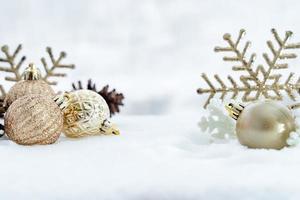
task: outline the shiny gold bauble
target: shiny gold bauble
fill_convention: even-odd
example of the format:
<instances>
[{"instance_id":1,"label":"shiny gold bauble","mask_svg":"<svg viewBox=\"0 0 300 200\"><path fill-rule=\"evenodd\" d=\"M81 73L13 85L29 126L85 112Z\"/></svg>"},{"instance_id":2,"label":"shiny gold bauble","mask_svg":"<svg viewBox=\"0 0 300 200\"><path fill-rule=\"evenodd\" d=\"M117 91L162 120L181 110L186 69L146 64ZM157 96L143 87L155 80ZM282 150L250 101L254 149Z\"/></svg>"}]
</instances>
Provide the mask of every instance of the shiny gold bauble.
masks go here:
<instances>
[{"instance_id":1,"label":"shiny gold bauble","mask_svg":"<svg viewBox=\"0 0 300 200\"><path fill-rule=\"evenodd\" d=\"M63 117L62 113L60 109L53 99L46 97L43 95L28 95L19 98L13 102L7 111L4 118L5 128L5 132L9 138L19 144L25 145L44 144L52 144L57 140L61 133L63 126Z\"/></svg>"},{"instance_id":2,"label":"shiny gold bauble","mask_svg":"<svg viewBox=\"0 0 300 200\"><path fill-rule=\"evenodd\" d=\"M279 103L269 100L265 100L267 101L256 102L247 106L242 110L237 119L236 132L239 142L244 145L251 148L281 149L287 145L287 140L291 132L295 131L296 126L294 117L289 109L285 106Z\"/></svg>"},{"instance_id":3,"label":"shiny gold bauble","mask_svg":"<svg viewBox=\"0 0 300 200\"><path fill-rule=\"evenodd\" d=\"M17 99L26 95L31 94L41 94L45 96L52 97L54 97L55 94L52 88L45 81L41 79L39 70L32 64L30 64L26 69L24 72L23 77L24 80L22 80L18 82L13 86L11 88L5 98L4 102L4 106L7 108Z\"/></svg>"},{"instance_id":4,"label":"shiny gold bauble","mask_svg":"<svg viewBox=\"0 0 300 200\"><path fill-rule=\"evenodd\" d=\"M118 128L116 129L115 125L110 123L108 119L110 115L109 107L103 97L102 97L97 93L93 91L89 90L79 90L64 94L68 102L67 103L64 112L64 132L66 136L71 137L80 137L90 135L95 135L100 133L107 134L119 134Z\"/></svg>"}]
</instances>

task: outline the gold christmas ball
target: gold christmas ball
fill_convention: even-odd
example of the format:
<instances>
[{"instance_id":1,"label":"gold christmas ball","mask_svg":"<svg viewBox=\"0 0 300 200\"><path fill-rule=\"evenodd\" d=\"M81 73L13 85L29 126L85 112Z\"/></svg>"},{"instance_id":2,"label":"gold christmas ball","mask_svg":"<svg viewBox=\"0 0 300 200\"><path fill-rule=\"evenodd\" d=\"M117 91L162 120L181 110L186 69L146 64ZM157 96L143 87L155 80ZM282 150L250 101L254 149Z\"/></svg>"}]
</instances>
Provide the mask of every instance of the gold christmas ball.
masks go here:
<instances>
[{"instance_id":1,"label":"gold christmas ball","mask_svg":"<svg viewBox=\"0 0 300 200\"><path fill-rule=\"evenodd\" d=\"M79 90L68 93L65 93L64 96L67 102L64 111L64 127L63 131L67 137L80 137L90 135L95 135L100 133L105 134L119 134L119 130L108 120L110 113L109 108L105 100L97 93L93 91L89 90Z\"/></svg>"},{"instance_id":2,"label":"gold christmas ball","mask_svg":"<svg viewBox=\"0 0 300 200\"><path fill-rule=\"evenodd\" d=\"M281 149L286 146L288 146L287 141L291 132L295 131L296 127L295 120L290 110L285 106L279 103L269 100L260 102L256 102L242 109L240 113L237 117L236 132L239 142L244 145L251 148Z\"/></svg>"},{"instance_id":3,"label":"gold christmas ball","mask_svg":"<svg viewBox=\"0 0 300 200\"><path fill-rule=\"evenodd\" d=\"M55 142L59 137L61 133L63 126L63 120L62 111L52 98L47 97L43 95L28 95L19 98L11 104L6 113L4 119L5 128L5 132L9 138L19 144L25 145L44 144L51 144Z\"/></svg>"},{"instance_id":4,"label":"gold christmas ball","mask_svg":"<svg viewBox=\"0 0 300 200\"><path fill-rule=\"evenodd\" d=\"M50 85L41 79L41 75L39 70L32 64L30 64L25 70L23 74L23 79L25 80L22 80L16 83L9 91L5 98L4 102L4 106L7 108L17 99L26 95L31 94L42 94L49 97L54 97L55 94L53 90L50 86Z\"/></svg>"}]
</instances>

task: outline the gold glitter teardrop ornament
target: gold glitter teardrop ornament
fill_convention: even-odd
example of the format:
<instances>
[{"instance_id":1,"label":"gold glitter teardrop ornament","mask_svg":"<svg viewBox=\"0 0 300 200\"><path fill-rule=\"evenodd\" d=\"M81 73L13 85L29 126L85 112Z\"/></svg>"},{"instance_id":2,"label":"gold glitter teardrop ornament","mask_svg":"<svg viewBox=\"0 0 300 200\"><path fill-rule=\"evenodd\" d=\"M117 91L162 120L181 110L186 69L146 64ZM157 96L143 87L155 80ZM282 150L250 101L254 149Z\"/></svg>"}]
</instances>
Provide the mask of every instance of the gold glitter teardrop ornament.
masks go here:
<instances>
[{"instance_id":1,"label":"gold glitter teardrop ornament","mask_svg":"<svg viewBox=\"0 0 300 200\"><path fill-rule=\"evenodd\" d=\"M54 97L55 94L52 88L45 81L41 79L41 74L39 69L34 66L35 65L31 63L25 70L23 74L23 80L22 80L18 82L13 86L11 88L5 98L4 102L4 106L7 108L17 99L26 95L33 94L37 94L46 96L50 97Z\"/></svg>"},{"instance_id":2,"label":"gold glitter teardrop ornament","mask_svg":"<svg viewBox=\"0 0 300 200\"><path fill-rule=\"evenodd\" d=\"M285 106L277 102L270 100L266 100L253 103L245 107L241 105L236 105L230 104L226 107L230 114L230 116L236 120L236 131L237 137L240 143L250 148L280 149L288 146L287 141L291 133L295 131L296 127L295 119L291 111Z\"/></svg>"},{"instance_id":3,"label":"gold glitter teardrop ornament","mask_svg":"<svg viewBox=\"0 0 300 200\"><path fill-rule=\"evenodd\" d=\"M119 131L114 124L111 123L108 119L110 115L109 107L104 99L100 95L93 91L89 90L79 90L63 94L63 98L65 99L66 107L64 111L64 127L63 131L67 137L80 137L89 135L106 134L119 134Z\"/></svg>"},{"instance_id":4,"label":"gold glitter teardrop ornament","mask_svg":"<svg viewBox=\"0 0 300 200\"><path fill-rule=\"evenodd\" d=\"M15 100L8 109L5 115L4 119L5 129L5 133L7 134L8 138L19 144L25 145L44 144L51 144L55 142L59 137L61 133L63 126L63 117L62 112L58 104L51 98L47 97L43 95L26 95Z\"/></svg>"}]
</instances>

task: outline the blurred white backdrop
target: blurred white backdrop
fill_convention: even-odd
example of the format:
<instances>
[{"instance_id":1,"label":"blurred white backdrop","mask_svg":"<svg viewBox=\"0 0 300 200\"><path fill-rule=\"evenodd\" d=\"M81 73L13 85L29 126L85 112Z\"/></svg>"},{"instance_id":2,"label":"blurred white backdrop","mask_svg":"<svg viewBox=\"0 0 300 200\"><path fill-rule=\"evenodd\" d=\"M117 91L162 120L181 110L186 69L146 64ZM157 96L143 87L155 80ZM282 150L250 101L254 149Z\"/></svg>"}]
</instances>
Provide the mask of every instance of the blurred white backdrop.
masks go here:
<instances>
[{"instance_id":1,"label":"blurred white backdrop","mask_svg":"<svg viewBox=\"0 0 300 200\"><path fill-rule=\"evenodd\" d=\"M112 119L121 129L121 136L88 137L75 140L63 137L54 145L27 147L17 145L5 138L1 138L0 151L1 160L0 171L0 199L176 199L299 199L299 148L286 148L281 151L261 150L251 150L242 146L235 140L225 144L208 144L209 139L196 125L204 113L202 107L207 96L198 96L196 92L198 87L207 85L200 79L201 72L206 72L211 78L215 72L224 76L231 73L231 64L222 62L222 55L214 53L214 47L223 45L222 35L226 32L236 35L242 27L247 30L246 39L253 42L251 49L259 55L266 50L266 40L272 39L270 28L276 28L281 35L287 30L294 30L293 41L300 42L300 27L299 20L300 0L253 0L249 1L229 0L62 0L0 0L0 45L7 44L13 49L20 43L24 44L22 53L27 56L26 64L34 62L41 67L40 57L46 56L45 47L52 46L56 56L62 49L68 53L65 63L73 63L78 67L69 73L67 79L61 79L55 90L70 90L72 82L92 78L99 87L108 84L125 94L125 105L121 114ZM300 75L300 58L290 61L290 69L283 71L284 77L290 70ZM6 74L0 72L0 82L8 89L11 84L3 81Z\"/></svg>"},{"instance_id":2,"label":"blurred white backdrop","mask_svg":"<svg viewBox=\"0 0 300 200\"><path fill-rule=\"evenodd\" d=\"M228 1L216 0L151 0L88 0L84 1L64 0L57 1L47 0L29 0L17 1L1 1L0 12L1 25L0 30L1 35L0 44L8 44L12 49L19 43L23 43L24 47L22 52L28 56L27 63L32 60L40 66L39 58L45 55L45 48L48 44L54 48L55 53L64 50L69 54L65 62L76 64L77 69L69 73L68 79L61 80L57 90L69 90L72 81L92 79L100 86L108 83L126 95L126 107L122 109L124 114L167 114L176 112L193 111L199 110L205 98L196 95L197 87L206 85L200 80L201 71L212 75L216 73L230 74L230 64L223 63L221 55L217 55L213 51L214 45L223 45L222 36L226 31L236 35L241 27L248 31L247 38L253 42L252 50L260 52L266 48L265 41L271 37L270 30L274 26L281 34L286 30L293 30L295 34L294 40L300 41L300 30L298 13L300 5L299 1L293 0L284 1L260 0L248 1L226 0ZM296 60L292 69L297 72L299 69L300 61ZM1 82L3 82L3 72L1 75Z\"/></svg>"}]
</instances>

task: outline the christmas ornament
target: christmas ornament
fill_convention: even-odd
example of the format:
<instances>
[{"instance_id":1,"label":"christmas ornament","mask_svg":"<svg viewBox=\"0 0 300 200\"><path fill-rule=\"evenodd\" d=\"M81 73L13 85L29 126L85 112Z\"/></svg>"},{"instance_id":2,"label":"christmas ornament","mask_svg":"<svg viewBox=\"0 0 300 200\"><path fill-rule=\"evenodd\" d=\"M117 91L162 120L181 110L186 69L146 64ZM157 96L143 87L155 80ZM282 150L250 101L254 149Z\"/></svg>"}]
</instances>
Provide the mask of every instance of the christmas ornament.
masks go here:
<instances>
[{"instance_id":1,"label":"christmas ornament","mask_svg":"<svg viewBox=\"0 0 300 200\"><path fill-rule=\"evenodd\" d=\"M108 121L109 115L109 109L107 104L103 98L98 94L90 90L78 90L72 92L63 94L61 98L63 98L66 105L64 112L64 132L66 136L71 137L80 137L88 135L95 135L100 133L107 134L119 134L119 131L114 124Z\"/></svg>"},{"instance_id":2,"label":"christmas ornament","mask_svg":"<svg viewBox=\"0 0 300 200\"><path fill-rule=\"evenodd\" d=\"M237 137L241 144L245 145L251 148L267 148L280 149L286 146L297 146L300 142L300 132L299 127L295 118L292 114L291 111L294 105L287 107L284 106L279 103L272 100L257 101L246 106L239 104L236 105L231 103L226 106L227 112L224 108L221 103L214 99L207 107L210 114L207 116L203 116L199 124L200 128L204 131L210 134L211 141L216 142L224 142ZM237 119L237 123L234 123L231 118Z\"/></svg>"},{"instance_id":3,"label":"christmas ornament","mask_svg":"<svg viewBox=\"0 0 300 200\"><path fill-rule=\"evenodd\" d=\"M251 104L245 107L239 103L239 105L229 104L227 108L231 117L236 120L236 134L238 139L241 144L251 148L281 149L286 146L289 146L287 141L290 137L291 133L295 132L296 128L296 124L295 119L291 111L285 106L277 102L270 100L266 100L264 101L259 101Z\"/></svg>"},{"instance_id":4,"label":"christmas ornament","mask_svg":"<svg viewBox=\"0 0 300 200\"><path fill-rule=\"evenodd\" d=\"M65 77L66 75L66 73L56 73L57 69L74 69L76 65L72 64L63 64L62 65L61 60L67 56L66 52L61 51L57 59L55 59L51 48L47 46L46 50L50 58L51 64L51 66L48 66L48 65L45 58L41 58L41 61L44 67L45 73L45 75L41 78L49 84L52 85L56 85L57 83L57 81L53 81L49 80L49 78L54 77Z\"/></svg>"},{"instance_id":5,"label":"christmas ornament","mask_svg":"<svg viewBox=\"0 0 300 200\"><path fill-rule=\"evenodd\" d=\"M51 144L55 142L59 137L63 127L63 116L61 111L64 105L60 101L54 102L54 100L50 98L43 95L27 95L17 99L11 104L6 113L4 118L5 128L5 132L9 138L19 144L25 145L44 144Z\"/></svg>"},{"instance_id":6,"label":"christmas ornament","mask_svg":"<svg viewBox=\"0 0 300 200\"><path fill-rule=\"evenodd\" d=\"M91 90L101 95L105 100L109 107L110 112L110 116L120 112L120 111L119 107L124 105L123 103L124 95L121 93L117 93L115 89L108 91L109 85L104 86L99 92L96 88L96 85L93 83L91 79L89 79L88 82L86 89ZM73 90L77 90L84 89L80 80L79 82L78 80L77 85L74 83L72 84Z\"/></svg>"},{"instance_id":7,"label":"christmas ornament","mask_svg":"<svg viewBox=\"0 0 300 200\"><path fill-rule=\"evenodd\" d=\"M9 46L5 45L1 47L1 51L4 53L4 57L0 57L0 62L4 64L0 67L0 71L6 72L11 74L11 76L4 77L6 81L10 81L17 82L22 80L22 75L20 72L22 65L26 59L26 58L27 57L23 56L19 59L17 59L17 57L20 52L22 48L22 47L21 43L12 54L9 50ZM51 81L50 78L55 77L63 77L67 75L64 73L56 73L57 69L67 68L69 69L73 69L76 67L72 64L68 65L60 63L66 56L66 52L61 52L57 59L54 56L51 48L47 46L46 51L50 58L51 66L48 66L48 64L45 58L42 58L41 61L44 67L44 72L45 70L44 76L41 76L41 79L51 85L55 85L58 83L55 81ZM2 102L5 99L6 93L3 86L1 84L0 87L0 98ZM4 114L5 110L3 107L0 107L0 112Z\"/></svg>"},{"instance_id":8,"label":"christmas ornament","mask_svg":"<svg viewBox=\"0 0 300 200\"><path fill-rule=\"evenodd\" d=\"M216 141L220 141L226 139L231 139L236 137L235 132L235 124L233 120L228 116L224 106L223 106L222 102L220 102L216 100L212 100L212 101L207 107L208 112L209 110L209 115L207 116L202 116L201 120L198 124L201 129L202 132L206 132L210 134L211 136L211 141L215 142Z\"/></svg>"},{"instance_id":9,"label":"christmas ornament","mask_svg":"<svg viewBox=\"0 0 300 200\"><path fill-rule=\"evenodd\" d=\"M0 98L0 118L3 118L4 116L5 110L6 110L4 106L4 99L1 99L1 96Z\"/></svg>"},{"instance_id":10,"label":"christmas ornament","mask_svg":"<svg viewBox=\"0 0 300 200\"><path fill-rule=\"evenodd\" d=\"M29 65L25 70L23 74L23 78L24 80L19 81L10 89L5 98L4 102L5 108L7 108L17 99L23 96L30 94L43 94L44 96L53 97L55 94L53 90L48 83L41 79L41 74L39 70L33 64L29 64Z\"/></svg>"},{"instance_id":11,"label":"christmas ornament","mask_svg":"<svg viewBox=\"0 0 300 200\"><path fill-rule=\"evenodd\" d=\"M204 72L202 75L203 80L208 84L209 88L198 88L198 94L210 94L204 106L205 109L210 101L217 93L221 94L220 99L224 100L226 95L231 92L232 94L231 98L234 99L241 93L243 93L242 101L247 102L258 100L262 96L267 99L278 100L282 100L282 92L284 91L288 94L289 98L295 101L294 90L299 94L300 84L300 78L295 82L291 79L294 77L294 73L290 73L285 81L282 81L282 74L278 73L279 70L286 69L288 68L288 64L284 61L287 59L293 59L297 57L296 53L291 53L291 50L300 48L300 43L289 43L289 39L292 35L292 31L287 31L284 37L280 37L275 29L271 30L277 44L275 46L272 41L267 41L267 45L270 50L271 54L263 53L263 57L266 63L267 67L263 65L253 66L256 55L253 52L247 60L246 55L247 51L250 46L250 41L246 42L244 46L240 48L241 39L245 32L245 30L241 29L236 40L233 40L230 34L226 33L223 38L229 45L225 47L216 47L214 52L231 52L233 56L224 56L222 60L229 62L233 62L232 71L244 73L240 77L241 86L229 75L227 78L231 86L229 86L217 75L214 76L215 80L221 86L216 86L209 79Z\"/></svg>"}]
</instances>

